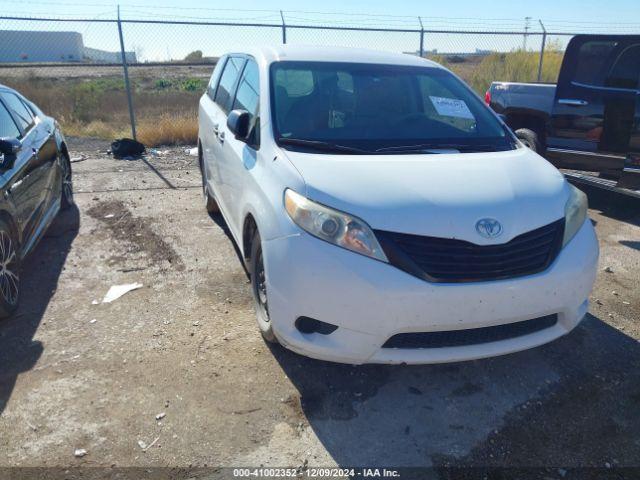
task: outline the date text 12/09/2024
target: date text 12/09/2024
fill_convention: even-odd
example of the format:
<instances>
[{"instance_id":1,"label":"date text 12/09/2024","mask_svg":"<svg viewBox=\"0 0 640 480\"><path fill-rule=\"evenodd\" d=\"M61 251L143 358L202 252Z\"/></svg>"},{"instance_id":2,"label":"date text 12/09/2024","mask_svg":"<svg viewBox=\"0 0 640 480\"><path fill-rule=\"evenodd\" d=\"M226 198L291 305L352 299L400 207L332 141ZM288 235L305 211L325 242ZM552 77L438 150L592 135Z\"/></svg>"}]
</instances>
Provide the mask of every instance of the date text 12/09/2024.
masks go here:
<instances>
[{"instance_id":1,"label":"date text 12/09/2024","mask_svg":"<svg viewBox=\"0 0 640 480\"><path fill-rule=\"evenodd\" d=\"M284 478L291 477L322 478L352 478L356 477L367 478L399 478L400 474L397 470L382 468L308 468L302 471L294 468L238 468L233 470L233 476L236 478Z\"/></svg>"}]
</instances>

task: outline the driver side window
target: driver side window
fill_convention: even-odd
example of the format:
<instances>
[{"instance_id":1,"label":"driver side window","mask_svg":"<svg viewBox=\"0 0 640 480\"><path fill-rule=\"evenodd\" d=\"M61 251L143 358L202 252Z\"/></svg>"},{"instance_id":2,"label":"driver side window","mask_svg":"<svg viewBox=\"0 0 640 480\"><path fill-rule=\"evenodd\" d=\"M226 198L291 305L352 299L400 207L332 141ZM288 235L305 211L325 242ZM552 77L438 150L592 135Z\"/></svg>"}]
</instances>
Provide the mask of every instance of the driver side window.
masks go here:
<instances>
[{"instance_id":1,"label":"driver side window","mask_svg":"<svg viewBox=\"0 0 640 480\"><path fill-rule=\"evenodd\" d=\"M11 138L13 139L17 139L21 137L20 131L5 106L0 101L0 138L7 139ZM0 152L0 163L3 163L5 159L3 154Z\"/></svg>"},{"instance_id":2,"label":"driver side window","mask_svg":"<svg viewBox=\"0 0 640 480\"><path fill-rule=\"evenodd\" d=\"M0 138L20 138L21 135L19 130L13 119L4 105L0 102Z\"/></svg>"},{"instance_id":3,"label":"driver side window","mask_svg":"<svg viewBox=\"0 0 640 480\"><path fill-rule=\"evenodd\" d=\"M210 79L209 83L207 87L207 94L213 101L215 98L215 93L218 83L220 77L224 68L227 58L226 56L222 56L218 61Z\"/></svg>"},{"instance_id":4,"label":"driver side window","mask_svg":"<svg viewBox=\"0 0 640 480\"><path fill-rule=\"evenodd\" d=\"M249 60L241 76L233 105L232 110L239 109L248 111L250 115L250 127L248 139L250 145L257 147L259 144L259 76L258 67L254 60Z\"/></svg>"},{"instance_id":5,"label":"driver side window","mask_svg":"<svg viewBox=\"0 0 640 480\"><path fill-rule=\"evenodd\" d=\"M4 103L11 112L18 123L22 131L26 132L34 123L34 119L32 113L16 95L12 93L5 93L0 94Z\"/></svg>"}]
</instances>

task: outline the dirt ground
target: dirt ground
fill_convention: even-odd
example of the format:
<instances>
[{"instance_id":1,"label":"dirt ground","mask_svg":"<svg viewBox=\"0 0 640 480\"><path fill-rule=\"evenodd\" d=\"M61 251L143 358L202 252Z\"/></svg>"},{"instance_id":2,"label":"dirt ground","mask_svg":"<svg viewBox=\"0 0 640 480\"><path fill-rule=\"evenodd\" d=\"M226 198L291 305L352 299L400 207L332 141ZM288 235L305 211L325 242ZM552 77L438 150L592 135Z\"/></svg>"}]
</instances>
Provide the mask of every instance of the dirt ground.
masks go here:
<instances>
[{"instance_id":1,"label":"dirt ground","mask_svg":"<svg viewBox=\"0 0 640 480\"><path fill-rule=\"evenodd\" d=\"M62 214L25 265L23 299L18 315L0 323L0 467L78 467L107 467L97 478L105 478L110 468L135 467L210 468L248 466L312 467L325 466L432 466L433 478L450 478L438 468L449 466L548 467L546 478L587 478L585 471L572 468L597 467L625 474L623 467L640 467L640 208L590 193L591 213L601 244L601 261L589 315L573 333L544 347L492 359L434 366L346 366L307 359L263 342L256 327L247 277L221 218L207 216L203 205L196 159L177 149L139 161L114 160L103 153L109 147L105 142L71 139L77 209ZM111 285L137 282L144 286L109 304L99 303ZM87 455L76 459L74 449L87 449ZM24 470L4 470L10 479Z\"/></svg>"}]
</instances>

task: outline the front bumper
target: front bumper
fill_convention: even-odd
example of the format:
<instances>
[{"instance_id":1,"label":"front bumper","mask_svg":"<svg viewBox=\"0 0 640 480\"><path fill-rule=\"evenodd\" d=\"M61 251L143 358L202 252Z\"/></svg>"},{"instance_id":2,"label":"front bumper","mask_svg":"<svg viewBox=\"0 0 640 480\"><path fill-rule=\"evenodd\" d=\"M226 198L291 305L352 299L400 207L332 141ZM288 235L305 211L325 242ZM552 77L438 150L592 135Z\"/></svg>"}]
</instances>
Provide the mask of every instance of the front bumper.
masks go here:
<instances>
[{"instance_id":1,"label":"front bumper","mask_svg":"<svg viewBox=\"0 0 640 480\"><path fill-rule=\"evenodd\" d=\"M387 264L336 247L304 233L264 242L263 247L271 321L276 336L285 347L309 357L352 364L371 363L441 363L482 358L523 350L549 342L567 333L577 325L587 312L589 295L595 279L598 256L598 244L591 222L586 221L574 238L560 253L549 269L538 274L507 280L458 284L428 283ZM551 314L558 314L558 322L554 326L527 335L494 342L452 347L404 349L381 347L389 338L397 333L440 331L487 327L531 319ZM300 333L293 324L300 315L337 325L339 329L328 335Z\"/></svg>"}]
</instances>

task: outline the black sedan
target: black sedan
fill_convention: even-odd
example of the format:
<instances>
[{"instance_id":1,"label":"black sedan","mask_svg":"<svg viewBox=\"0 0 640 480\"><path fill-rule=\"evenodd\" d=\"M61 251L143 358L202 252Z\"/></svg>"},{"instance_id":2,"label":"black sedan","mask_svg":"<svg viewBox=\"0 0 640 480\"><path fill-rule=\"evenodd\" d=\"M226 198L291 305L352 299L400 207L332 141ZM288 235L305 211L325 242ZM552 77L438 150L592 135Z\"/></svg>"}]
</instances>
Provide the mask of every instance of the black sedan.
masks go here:
<instances>
[{"instance_id":1,"label":"black sedan","mask_svg":"<svg viewBox=\"0 0 640 480\"><path fill-rule=\"evenodd\" d=\"M20 267L23 260L33 249L60 210L74 205L70 159L65 140L58 124L53 118L47 116L34 104L12 89L0 84L0 318L10 316L17 308L20 297Z\"/></svg>"}]
</instances>

